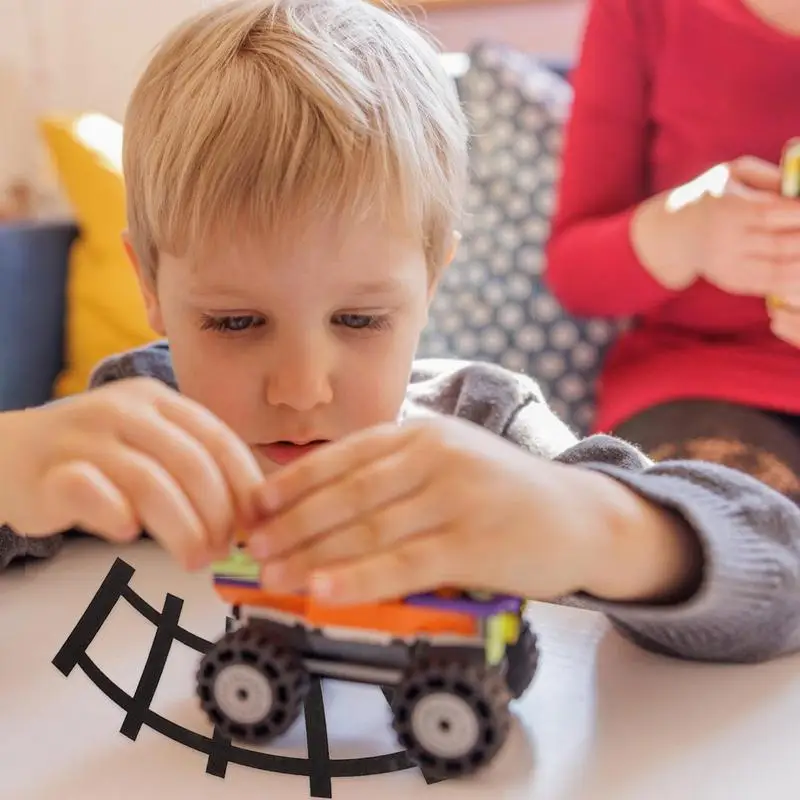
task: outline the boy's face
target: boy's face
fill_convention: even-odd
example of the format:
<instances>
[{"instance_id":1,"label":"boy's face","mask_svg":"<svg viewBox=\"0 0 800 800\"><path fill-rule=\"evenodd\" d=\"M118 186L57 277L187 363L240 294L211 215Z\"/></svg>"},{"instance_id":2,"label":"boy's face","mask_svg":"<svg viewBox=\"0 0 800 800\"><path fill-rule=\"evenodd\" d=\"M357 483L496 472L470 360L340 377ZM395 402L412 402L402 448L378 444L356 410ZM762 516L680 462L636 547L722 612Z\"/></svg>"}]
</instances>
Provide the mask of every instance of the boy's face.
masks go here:
<instances>
[{"instance_id":1,"label":"boy's face","mask_svg":"<svg viewBox=\"0 0 800 800\"><path fill-rule=\"evenodd\" d=\"M397 420L404 399L412 362L433 291L421 243L408 240L368 221L343 236L324 226L278 241L239 241L198 262L162 254L155 287L140 276L152 328L169 340L175 374L182 393L207 407L237 432L253 450L266 474L309 450L301 444L334 440L365 427Z\"/></svg>"}]
</instances>

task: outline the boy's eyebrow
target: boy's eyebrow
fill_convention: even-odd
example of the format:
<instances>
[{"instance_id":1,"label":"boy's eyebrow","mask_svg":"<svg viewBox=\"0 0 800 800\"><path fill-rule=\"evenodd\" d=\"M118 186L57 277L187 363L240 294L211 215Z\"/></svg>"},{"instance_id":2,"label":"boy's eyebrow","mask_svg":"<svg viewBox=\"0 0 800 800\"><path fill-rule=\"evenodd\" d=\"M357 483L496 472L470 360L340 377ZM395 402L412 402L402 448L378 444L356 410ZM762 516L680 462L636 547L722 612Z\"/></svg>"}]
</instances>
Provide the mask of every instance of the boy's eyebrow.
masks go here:
<instances>
[{"instance_id":1,"label":"boy's eyebrow","mask_svg":"<svg viewBox=\"0 0 800 800\"><path fill-rule=\"evenodd\" d=\"M234 289L229 285L213 284L208 286L194 286L189 289L188 294L192 300L202 302L212 299L233 302L252 300L252 296L245 290ZM348 295L352 297L359 297L392 294L404 290L407 283L395 276L386 278L375 279L353 284L347 288Z\"/></svg>"},{"instance_id":2,"label":"boy's eyebrow","mask_svg":"<svg viewBox=\"0 0 800 800\"><path fill-rule=\"evenodd\" d=\"M186 293L191 300L204 302L212 300L239 301L252 300L252 293L248 294L246 291L233 289L229 286L219 285L211 285L203 287L190 287Z\"/></svg>"},{"instance_id":3,"label":"boy's eyebrow","mask_svg":"<svg viewBox=\"0 0 800 800\"><path fill-rule=\"evenodd\" d=\"M351 288L351 293L356 296L369 295L387 294L404 288L404 282L395 277L390 277L384 279L368 281L356 284Z\"/></svg>"}]
</instances>

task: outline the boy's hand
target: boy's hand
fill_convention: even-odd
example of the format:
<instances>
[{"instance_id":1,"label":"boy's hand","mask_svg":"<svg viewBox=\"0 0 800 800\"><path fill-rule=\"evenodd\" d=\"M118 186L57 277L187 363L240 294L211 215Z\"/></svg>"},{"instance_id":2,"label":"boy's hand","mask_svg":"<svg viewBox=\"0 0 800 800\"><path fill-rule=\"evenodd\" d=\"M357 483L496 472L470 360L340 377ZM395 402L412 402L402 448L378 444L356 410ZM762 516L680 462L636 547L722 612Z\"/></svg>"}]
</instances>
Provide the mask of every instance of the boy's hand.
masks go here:
<instances>
[{"instance_id":1,"label":"boy's hand","mask_svg":"<svg viewBox=\"0 0 800 800\"><path fill-rule=\"evenodd\" d=\"M536 458L488 431L453 417L400 427L390 426L368 430L306 456L268 479L260 494L269 519L252 532L249 547L255 558L264 561L263 585L273 591L295 591L311 584L311 590L326 601L349 603L374 602L445 585L510 593L537 599L550 599L583 590L610 598L661 597L682 585L687 569L685 532L678 523L613 480L594 472Z\"/></svg>"},{"instance_id":2,"label":"boy's hand","mask_svg":"<svg viewBox=\"0 0 800 800\"><path fill-rule=\"evenodd\" d=\"M231 430L204 408L155 380L139 378L117 382L43 407L0 415L0 520L26 536L46 535L76 527L110 540L129 541L145 530L187 567L197 567L217 553L226 552L235 524L243 521L252 522L254 489L264 479L250 450Z\"/></svg>"}]
</instances>

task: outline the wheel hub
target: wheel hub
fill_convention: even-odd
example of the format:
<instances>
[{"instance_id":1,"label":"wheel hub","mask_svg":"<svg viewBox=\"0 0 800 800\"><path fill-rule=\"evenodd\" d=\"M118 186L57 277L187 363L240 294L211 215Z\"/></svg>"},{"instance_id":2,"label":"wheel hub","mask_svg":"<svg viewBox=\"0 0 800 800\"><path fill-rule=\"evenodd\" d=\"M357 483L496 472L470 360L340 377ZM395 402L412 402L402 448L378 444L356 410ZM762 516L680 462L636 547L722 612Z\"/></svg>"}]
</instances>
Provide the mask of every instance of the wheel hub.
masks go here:
<instances>
[{"instance_id":1,"label":"wheel hub","mask_svg":"<svg viewBox=\"0 0 800 800\"><path fill-rule=\"evenodd\" d=\"M217 704L222 712L231 720L239 724L254 724L265 718L270 712L273 701L273 693L268 678L250 665L235 664L222 669L214 681L213 693Z\"/></svg>"},{"instance_id":2,"label":"wheel hub","mask_svg":"<svg viewBox=\"0 0 800 800\"><path fill-rule=\"evenodd\" d=\"M460 758L468 755L478 742L480 728L476 713L464 699L447 693L436 693L425 696L417 702L411 716L411 727L417 740L422 747L434 756L441 758Z\"/></svg>"}]
</instances>

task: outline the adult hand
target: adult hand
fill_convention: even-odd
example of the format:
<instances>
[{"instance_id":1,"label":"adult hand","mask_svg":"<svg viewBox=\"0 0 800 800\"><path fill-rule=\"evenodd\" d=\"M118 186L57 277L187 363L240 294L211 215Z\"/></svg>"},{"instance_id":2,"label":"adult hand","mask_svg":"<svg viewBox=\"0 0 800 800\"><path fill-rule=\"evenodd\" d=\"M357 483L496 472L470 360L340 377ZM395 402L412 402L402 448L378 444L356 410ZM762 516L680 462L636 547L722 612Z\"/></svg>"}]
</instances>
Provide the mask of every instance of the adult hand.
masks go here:
<instances>
[{"instance_id":1,"label":"adult hand","mask_svg":"<svg viewBox=\"0 0 800 800\"><path fill-rule=\"evenodd\" d=\"M714 168L699 179L695 189L702 188L704 193L696 206L691 234L693 238L692 259L697 266L697 275L729 293L762 297L784 297L800 294L800 201L780 196L781 174L778 166L749 156Z\"/></svg>"}]
</instances>

